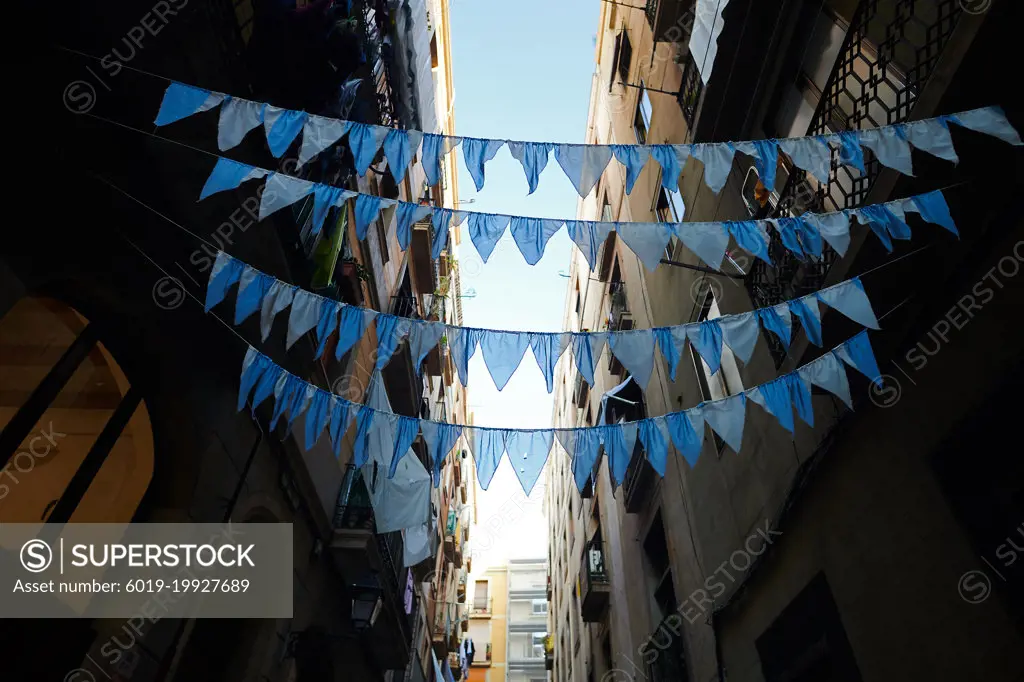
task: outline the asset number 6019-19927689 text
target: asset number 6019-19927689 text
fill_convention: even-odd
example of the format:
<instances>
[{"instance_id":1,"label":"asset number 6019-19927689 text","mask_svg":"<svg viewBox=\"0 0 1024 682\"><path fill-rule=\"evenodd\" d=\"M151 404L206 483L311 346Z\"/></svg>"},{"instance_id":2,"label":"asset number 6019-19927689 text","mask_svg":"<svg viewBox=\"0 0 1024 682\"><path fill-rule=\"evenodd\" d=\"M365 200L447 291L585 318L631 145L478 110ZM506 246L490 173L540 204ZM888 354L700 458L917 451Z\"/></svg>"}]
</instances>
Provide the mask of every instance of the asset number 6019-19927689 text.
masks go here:
<instances>
[{"instance_id":1,"label":"asset number 6019-19927689 text","mask_svg":"<svg viewBox=\"0 0 1024 682\"><path fill-rule=\"evenodd\" d=\"M136 592L213 593L217 592L230 593L245 593L248 589L251 582L247 579L225 579L213 578L191 579L140 579L129 580L125 585L125 592Z\"/></svg>"}]
</instances>

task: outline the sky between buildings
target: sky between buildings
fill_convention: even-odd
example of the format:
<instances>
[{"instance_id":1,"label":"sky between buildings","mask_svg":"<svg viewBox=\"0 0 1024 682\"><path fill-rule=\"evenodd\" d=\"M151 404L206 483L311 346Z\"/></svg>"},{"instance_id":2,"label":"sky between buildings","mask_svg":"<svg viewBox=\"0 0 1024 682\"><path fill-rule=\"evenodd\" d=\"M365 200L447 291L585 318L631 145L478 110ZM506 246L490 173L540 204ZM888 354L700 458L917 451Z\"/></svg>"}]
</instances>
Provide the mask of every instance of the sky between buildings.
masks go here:
<instances>
[{"instance_id":1,"label":"sky between buildings","mask_svg":"<svg viewBox=\"0 0 1024 682\"><path fill-rule=\"evenodd\" d=\"M451 0L451 29L456 133L465 136L564 142L584 142L594 62L594 38L600 5L596 0L521 0L511 3L488 0ZM463 304L463 325L523 331L560 331L567 280L571 242L564 228L551 239L539 264L528 266L507 231L485 265L469 240L467 226L463 224L459 258ZM477 526L471 535L474 574L510 558L546 556L547 532L541 512L543 476L526 503L517 478L504 457L487 491L478 493ZM535 192L530 196L521 165L504 146L486 167L486 184L479 194L460 160L459 185L461 209L549 218L575 218L578 195L552 155ZM501 393L496 390L479 351L470 362L469 403L477 426L538 428L551 427L553 401L528 349L522 365ZM566 456L557 446L554 456Z\"/></svg>"}]
</instances>

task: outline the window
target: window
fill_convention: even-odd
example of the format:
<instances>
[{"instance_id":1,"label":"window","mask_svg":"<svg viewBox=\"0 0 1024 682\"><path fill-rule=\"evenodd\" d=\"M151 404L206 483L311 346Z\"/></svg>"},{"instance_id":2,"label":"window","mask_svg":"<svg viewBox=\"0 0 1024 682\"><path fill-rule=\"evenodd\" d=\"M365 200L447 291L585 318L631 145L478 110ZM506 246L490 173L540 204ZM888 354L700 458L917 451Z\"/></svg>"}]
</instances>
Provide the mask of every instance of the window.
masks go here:
<instances>
[{"instance_id":1,"label":"window","mask_svg":"<svg viewBox=\"0 0 1024 682\"><path fill-rule=\"evenodd\" d=\"M612 60L612 70L610 75L609 88L610 91L615 82L616 74L618 74L623 83L628 83L632 54L632 49L628 34L624 27L616 36L614 50Z\"/></svg>"},{"instance_id":2,"label":"window","mask_svg":"<svg viewBox=\"0 0 1024 682\"><path fill-rule=\"evenodd\" d=\"M634 119L634 130L638 144L646 144L651 124L652 116L652 106L643 82L641 80L638 99Z\"/></svg>"},{"instance_id":3,"label":"window","mask_svg":"<svg viewBox=\"0 0 1024 682\"><path fill-rule=\"evenodd\" d=\"M548 611L548 602L545 600L532 600L532 606L531 615L546 615Z\"/></svg>"},{"instance_id":4,"label":"window","mask_svg":"<svg viewBox=\"0 0 1024 682\"><path fill-rule=\"evenodd\" d=\"M758 173L755 167L751 166L748 170L741 191L742 197L750 216L759 220L768 216L777 204L779 199L778 193L774 191L769 191L761 184ZM780 186L778 176L775 185Z\"/></svg>"},{"instance_id":5,"label":"window","mask_svg":"<svg viewBox=\"0 0 1024 682\"><path fill-rule=\"evenodd\" d=\"M653 627L675 610L676 606L670 560L661 514L660 510L656 515L649 531L644 539L643 548L644 567L647 578L648 593L652 600L654 608L652 612L656 622L651 623Z\"/></svg>"},{"instance_id":6,"label":"window","mask_svg":"<svg viewBox=\"0 0 1024 682\"><path fill-rule=\"evenodd\" d=\"M545 654L545 640L547 636L547 632L541 632L539 633L535 632L531 633L532 653L532 658L544 658Z\"/></svg>"},{"instance_id":7,"label":"window","mask_svg":"<svg viewBox=\"0 0 1024 682\"><path fill-rule=\"evenodd\" d=\"M474 588L474 599L473 606L475 610L487 609L488 601L488 581L484 580L476 580Z\"/></svg>"},{"instance_id":8,"label":"window","mask_svg":"<svg viewBox=\"0 0 1024 682\"><path fill-rule=\"evenodd\" d=\"M836 19L828 9L807 5L802 8L794 36L801 37L792 41L783 61L777 88L772 97L772 103L768 110L770 114L764 119L764 130L772 137L802 136L806 134L815 110L841 48L847 31L843 21Z\"/></svg>"},{"instance_id":9,"label":"window","mask_svg":"<svg viewBox=\"0 0 1024 682\"><path fill-rule=\"evenodd\" d=\"M612 209L609 202L606 197L602 206L601 217L601 221L606 222L610 222L614 221Z\"/></svg>"},{"instance_id":10,"label":"window","mask_svg":"<svg viewBox=\"0 0 1024 682\"><path fill-rule=\"evenodd\" d=\"M656 203L655 212L659 221L675 223L683 222L685 215L685 205L680 191L670 191L661 186ZM678 239L673 234L666 245L665 258L672 261Z\"/></svg>"},{"instance_id":11,"label":"window","mask_svg":"<svg viewBox=\"0 0 1024 682\"><path fill-rule=\"evenodd\" d=\"M697 375L703 401L709 401L727 397L744 391L735 356L726 344L722 348L721 365L718 372L712 374L709 367L691 345L690 350ZM705 295L703 304L698 321L715 319L721 316L718 304L713 291L709 288Z\"/></svg>"},{"instance_id":12,"label":"window","mask_svg":"<svg viewBox=\"0 0 1024 682\"><path fill-rule=\"evenodd\" d=\"M629 75L632 58L632 49L630 40L627 31L623 29L621 35L621 49L617 66L618 72L623 83L629 83Z\"/></svg>"},{"instance_id":13,"label":"window","mask_svg":"<svg viewBox=\"0 0 1024 682\"><path fill-rule=\"evenodd\" d=\"M862 679L836 605L824 574L820 572L792 601L762 635L754 641L761 661L762 673L766 682L810 682L820 680L842 680L848 682L856 682Z\"/></svg>"},{"instance_id":14,"label":"window","mask_svg":"<svg viewBox=\"0 0 1024 682\"><path fill-rule=\"evenodd\" d=\"M656 206L656 212L660 222L682 222L685 217L685 205L680 191L671 191L661 187Z\"/></svg>"},{"instance_id":15,"label":"window","mask_svg":"<svg viewBox=\"0 0 1024 682\"><path fill-rule=\"evenodd\" d=\"M381 265L386 265L389 261L389 253L386 226L382 216L378 216L374 222L375 226L377 243L380 254ZM379 182L375 179L371 179L370 186L371 194L376 195L381 195L381 187Z\"/></svg>"},{"instance_id":16,"label":"window","mask_svg":"<svg viewBox=\"0 0 1024 682\"><path fill-rule=\"evenodd\" d=\"M381 264L383 265L389 263L389 253L386 230L382 219L379 218L375 221L377 233L377 240L381 258Z\"/></svg>"},{"instance_id":17,"label":"window","mask_svg":"<svg viewBox=\"0 0 1024 682\"><path fill-rule=\"evenodd\" d=\"M709 367L691 344L689 350L697 378L703 401L717 400L744 391L734 353L723 343L719 372L712 374ZM721 316L717 301L710 287L706 294L699 317L699 321L716 318ZM712 430L716 447L716 452L721 453L725 444L722 438Z\"/></svg>"}]
</instances>

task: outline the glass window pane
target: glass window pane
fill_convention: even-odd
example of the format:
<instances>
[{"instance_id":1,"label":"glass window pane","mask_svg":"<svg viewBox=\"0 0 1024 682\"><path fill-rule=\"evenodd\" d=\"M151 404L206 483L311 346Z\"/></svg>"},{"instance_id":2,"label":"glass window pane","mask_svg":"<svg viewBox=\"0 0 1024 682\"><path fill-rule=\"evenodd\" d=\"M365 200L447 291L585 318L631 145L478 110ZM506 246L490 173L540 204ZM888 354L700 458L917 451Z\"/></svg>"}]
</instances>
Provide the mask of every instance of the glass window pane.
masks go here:
<instances>
[{"instance_id":1,"label":"glass window pane","mask_svg":"<svg viewBox=\"0 0 1024 682\"><path fill-rule=\"evenodd\" d=\"M683 222L685 215L685 204L681 193L677 191L669 191L668 195L673 217L673 222Z\"/></svg>"}]
</instances>

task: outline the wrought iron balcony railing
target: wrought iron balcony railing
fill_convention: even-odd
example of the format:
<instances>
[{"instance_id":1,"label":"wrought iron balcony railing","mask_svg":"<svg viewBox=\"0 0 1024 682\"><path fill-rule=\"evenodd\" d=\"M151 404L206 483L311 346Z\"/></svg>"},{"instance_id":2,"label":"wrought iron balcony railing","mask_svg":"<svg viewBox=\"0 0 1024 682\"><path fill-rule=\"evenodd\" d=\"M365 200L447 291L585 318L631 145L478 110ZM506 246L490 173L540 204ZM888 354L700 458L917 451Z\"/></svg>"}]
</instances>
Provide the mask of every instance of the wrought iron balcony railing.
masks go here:
<instances>
[{"instance_id":1,"label":"wrought iron balcony railing","mask_svg":"<svg viewBox=\"0 0 1024 682\"><path fill-rule=\"evenodd\" d=\"M648 22L651 27L652 31L655 29L659 3L659 0L647 0L645 7L645 14Z\"/></svg>"},{"instance_id":2,"label":"wrought iron balcony railing","mask_svg":"<svg viewBox=\"0 0 1024 682\"><path fill-rule=\"evenodd\" d=\"M396 316L416 319L420 319L419 308L418 302L415 296L409 295L397 295L391 297L391 313Z\"/></svg>"},{"instance_id":3,"label":"wrought iron balcony railing","mask_svg":"<svg viewBox=\"0 0 1024 682\"><path fill-rule=\"evenodd\" d=\"M493 598L489 598L483 599L474 599L469 606L469 616L482 616L491 615L493 612Z\"/></svg>"},{"instance_id":4,"label":"wrought iron balcony railing","mask_svg":"<svg viewBox=\"0 0 1024 682\"><path fill-rule=\"evenodd\" d=\"M616 318L624 312L628 312L629 308L625 284L620 281L614 281L609 284L609 293L611 313L613 318Z\"/></svg>"},{"instance_id":5,"label":"wrought iron balcony railing","mask_svg":"<svg viewBox=\"0 0 1024 682\"><path fill-rule=\"evenodd\" d=\"M681 109L688 128L693 129L700 98L703 90L703 82L692 55L686 54L685 63L680 65L682 70L682 78L679 91L677 95L677 101Z\"/></svg>"},{"instance_id":6,"label":"wrought iron balcony railing","mask_svg":"<svg viewBox=\"0 0 1024 682\"><path fill-rule=\"evenodd\" d=\"M635 513L641 510L650 497L648 493L654 484L656 473L648 461L644 450L639 439L636 444L622 484L624 503L627 513Z\"/></svg>"},{"instance_id":7,"label":"wrought iron balcony railing","mask_svg":"<svg viewBox=\"0 0 1024 682\"><path fill-rule=\"evenodd\" d=\"M957 0L896 0L890 3L860 0L806 134L815 135L901 123L909 119L922 89L926 85L963 12ZM866 173L862 174L840 163L840 152L834 148L829 182L821 184L800 169L792 168L768 217L783 218L810 211L825 212L859 207L864 201L883 169L868 149L864 154ZM746 282L754 307L766 307L822 288L837 255L826 243L822 259L799 260L783 247L777 234L773 229L768 250L773 266L758 260L751 266ZM787 353L775 339L769 338L777 368L781 365Z\"/></svg>"},{"instance_id":8,"label":"wrought iron balcony railing","mask_svg":"<svg viewBox=\"0 0 1024 682\"><path fill-rule=\"evenodd\" d=\"M587 545L584 557L584 575L587 588L595 584L607 584L609 581L605 563L605 556L602 542L593 538Z\"/></svg>"},{"instance_id":9,"label":"wrought iron balcony railing","mask_svg":"<svg viewBox=\"0 0 1024 682\"><path fill-rule=\"evenodd\" d=\"M648 677L651 682L686 682L689 678L685 658L685 651L682 639L682 631L677 624L668 622L672 616L663 620L647 640L650 645L649 650L655 653L655 657L648 662Z\"/></svg>"},{"instance_id":10,"label":"wrought iron balcony railing","mask_svg":"<svg viewBox=\"0 0 1024 682\"><path fill-rule=\"evenodd\" d=\"M394 613L404 635L411 637L411 614L406 615L402 598L405 586L401 580L402 572L401 559L403 555L403 541L400 531L381 534L376 533L375 519L369 494L360 469L349 465L341 487L333 521L335 529L354 530L365 530L374 533L377 550L384 568L377 575L384 597L388 604L388 608Z\"/></svg>"},{"instance_id":11,"label":"wrought iron balcony railing","mask_svg":"<svg viewBox=\"0 0 1024 682\"><path fill-rule=\"evenodd\" d=\"M390 64L393 57L389 52L394 46L384 39L390 23L386 3L381 0L363 0L353 9L363 35L365 54L376 96L377 102L379 124L385 126L393 126L396 120L390 74L392 70Z\"/></svg>"}]
</instances>

